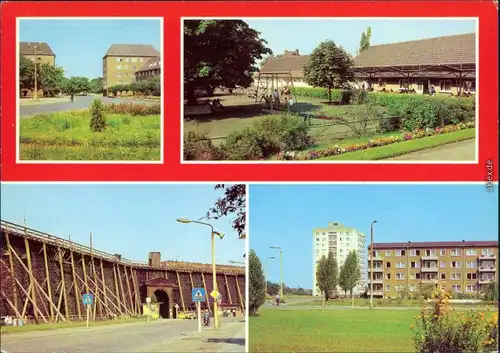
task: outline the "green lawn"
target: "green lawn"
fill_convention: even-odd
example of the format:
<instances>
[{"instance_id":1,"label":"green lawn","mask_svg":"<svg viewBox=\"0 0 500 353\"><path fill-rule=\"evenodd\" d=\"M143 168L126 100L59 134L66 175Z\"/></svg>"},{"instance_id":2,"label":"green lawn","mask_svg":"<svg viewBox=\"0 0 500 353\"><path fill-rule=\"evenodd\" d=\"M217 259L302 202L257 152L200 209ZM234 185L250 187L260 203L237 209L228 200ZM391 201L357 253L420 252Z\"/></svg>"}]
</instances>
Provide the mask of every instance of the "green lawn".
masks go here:
<instances>
[{"instance_id":1,"label":"green lawn","mask_svg":"<svg viewBox=\"0 0 500 353\"><path fill-rule=\"evenodd\" d=\"M106 114L107 127L104 132L97 133L90 131L90 119L88 110L81 110L42 114L29 118L22 118L20 124L20 160L160 160L161 132L159 115L145 116L133 116L114 114Z\"/></svg>"},{"instance_id":2,"label":"green lawn","mask_svg":"<svg viewBox=\"0 0 500 353\"><path fill-rule=\"evenodd\" d=\"M408 328L414 321L414 316L419 314L419 310L372 310L292 310L260 309L260 316L249 318L249 343L251 352L394 352L413 352L412 331Z\"/></svg>"},{"instance_id":3,"label":"green lawn","mask_svg":"<svg viewBox=\"0 0 500 353\"><path fill-rule=\"evenodd\" d=\"M379 160L398 156L447 144L474 138L476 134L476 129L471 128L444 134L436 135L419 139L396 143L384 146L371 148L339 155L320 158L323 160ZM347 141L343 142L338 145L342 147L349 145Z\"/></svg>"}]
</instances>

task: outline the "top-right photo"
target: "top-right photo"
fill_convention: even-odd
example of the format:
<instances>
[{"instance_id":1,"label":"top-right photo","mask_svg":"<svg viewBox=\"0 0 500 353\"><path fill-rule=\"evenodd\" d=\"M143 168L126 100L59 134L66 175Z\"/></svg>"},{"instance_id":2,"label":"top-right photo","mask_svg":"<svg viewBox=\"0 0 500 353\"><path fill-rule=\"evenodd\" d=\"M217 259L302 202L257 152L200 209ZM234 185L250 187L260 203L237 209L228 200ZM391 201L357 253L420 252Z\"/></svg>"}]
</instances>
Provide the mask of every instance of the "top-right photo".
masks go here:
<instances>
[{"instance_id":1,"label":"top-right photo","mask_svg":"<svg viewBox=\"0 0 500 353\"><path fill-rule=\"evenodd\" d=\"M183 161L190 161L328 162L423 163L476 163L478 152L477 126L478 22L477 18L338 18L324 19L302 18L233 19L183 18L183 25L183 134Z\"/></svg>"}]
</instances>

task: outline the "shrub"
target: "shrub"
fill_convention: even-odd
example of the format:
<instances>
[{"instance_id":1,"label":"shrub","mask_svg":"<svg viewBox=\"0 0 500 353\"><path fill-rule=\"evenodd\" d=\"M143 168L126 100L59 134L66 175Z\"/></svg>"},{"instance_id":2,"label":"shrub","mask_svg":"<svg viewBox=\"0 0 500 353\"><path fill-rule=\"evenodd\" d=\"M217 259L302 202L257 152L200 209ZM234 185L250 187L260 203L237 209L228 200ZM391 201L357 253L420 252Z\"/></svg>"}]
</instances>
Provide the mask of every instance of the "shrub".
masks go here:
<instances>
[{"instance_id":1,"label":"shrub","mask_svg":"<svg viewBox=\"0 0 500 353\"><path fill-rule=\"evenodd\" d=\"M282 151L301 150L312 144L312 138L308 135L309 127L307 123L293 115L283 114L282 115L265 117L256 121L242 130L231 133L227 138L224 144L223 149L226 155L229 160L258 160L263 158L267 158Z\"/></svg>"},{"instance_id":2,"label":"shrub","mask_svg":"<svg viewBox=\"0 0 500 353\"><path fill-rule=\"evenodd\" d=\"M194 132L190 132L184 133L184 139L183 152L184 160L219 160L224 159L221 149L214 145L212 141L208 137L206 133L202 133L198 131Z\"/></svg>"},{"instance_id":3,"label":"shrub","mask_svg":"<svg viewBox=\"0 0 500 353\"><path fill-rule=\"evenodd\" d=\"M157 115L161 113L161 104L139 104L124 102L117 104L110 104L105 107L106 111L111 113L118 114L130 115L134 116Z\"/></svg>"},{"instance_id":4,"label":"shrub","mask_svg":"<svg viewBox=\"0 0 500 353\"><path fill-rule=\"evenodd\" d=\"M433 294L430 308L424 309L421 314L415 317L416 324L409 327L413 330L414 337L413 338L416 351L420 353L429 353L442 352L451 353L474 352L480 353L490 351L494 343L498 344L496 330L498 327L498 317L496 313L491 319L486 321L484 313L478 312L461 313L457 315L450 304L450 294L441 290Z\"/></svg>"},{"instance_id":5,"label":"shrub","mask_svg":"<svg viewBox=\"0 0 500 353\"><path fill-rule=\"evenodd\" d=\"M103 104L100 99L94 99L94 100L90 109L91 120L90 121L90 127L91 131L96 132L101 132L105 130L106 128L106 120L105 120Z\"/></svg>"},{"instance_id":6,"label":"shrub","mask_svg":"<svg viewBox=\"0 0 500 353\"><path fill-rule=\"evenodd\" d=\"M306 87L298 87L294 89L294 94L299 97L315 98L316 99L328 100L328 89L324 88ZM351 95L351 91L345 90L336 89L332 89L331 93L332 95L332 101L338 101L342 104L349 104L350 99Z\"/></svg>"}]
</instances>

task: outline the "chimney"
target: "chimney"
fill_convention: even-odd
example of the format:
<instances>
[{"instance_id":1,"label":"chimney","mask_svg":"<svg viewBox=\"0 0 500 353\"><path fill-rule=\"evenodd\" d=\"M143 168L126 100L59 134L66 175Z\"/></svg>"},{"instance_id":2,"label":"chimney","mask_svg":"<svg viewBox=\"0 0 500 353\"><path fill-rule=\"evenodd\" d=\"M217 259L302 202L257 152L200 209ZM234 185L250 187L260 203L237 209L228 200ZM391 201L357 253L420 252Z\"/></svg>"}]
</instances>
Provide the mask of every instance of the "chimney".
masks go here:
<instances>
[{"instance_id":1,"label":"chimney","mask_svg":"<svg viewBox=\"0 0 500 353\"><path fill-rule=\"evenodd\" d=\"M116 259L116 260L121 261L121 255L119 254L114 254L114 255Z\"/></svg>"},{"instance_id":2,"label":"chimney","mask_svg":"<svg viewBox=\"0 0 500 353\"><path fill-rule=\"evenodd\" d=\"M149 254L149 258L148 262L149 266L156 267L160 267L161 265L161 253L159 252L150 252Z\"/></svg>"}]
</instances>

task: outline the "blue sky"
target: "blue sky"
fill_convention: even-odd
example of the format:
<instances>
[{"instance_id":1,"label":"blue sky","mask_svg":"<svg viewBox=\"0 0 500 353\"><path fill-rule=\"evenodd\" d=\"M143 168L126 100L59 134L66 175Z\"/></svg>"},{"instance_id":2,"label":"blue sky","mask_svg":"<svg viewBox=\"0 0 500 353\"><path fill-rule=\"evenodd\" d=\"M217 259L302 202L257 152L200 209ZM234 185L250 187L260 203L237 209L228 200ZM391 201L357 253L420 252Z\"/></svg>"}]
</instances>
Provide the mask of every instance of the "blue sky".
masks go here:
<instances>
[{"instance_id":1,"label":"blue sky","mask_svg":"<svg viewBox=\"0 0 500 353\"><path fill-rule=\"evenodd\" d=\"M250 248L255 250L263 262L267 256L278 256L277 252L269 249L270 244L283 247L284 280L287 285L312 288L313 227L326 227L329 222L338 221L348 227L353 227L369 236L371 221L377 220L374 234L376 242L471 240L496 240L498 236L498 190L496 185L493 193L487 192L483 185L465 184L433 184L367 184L333 185L251 185L249 193L249 230ZM269 280L279 282L279 260L269 260Z\"/></svg>"},{"instance_id":2,"label":"blue sky","mask_svg":"<svg viewBox=\"0 0 500 353\"><path fill-rule=\"evenodd\" d=\"M149 44L161 51L161 21L156 19L148 20L55 20L19 20L19 41L26 42L47 42L56 55L56 65L64 68L67 77L76 76L84 76L90 78L102 77L102 58L112 44Z\"/></svg>"},{"instance_id":3,"label":"blue sky","mask_svg":"<svg viewBox=\"0 0 500 353\"><path fill-rule=\"evenodd\" d=\"M223 190L214 190L212 184L67 184L1 184L1 200L2 220L23 224L23 220L26 215L28 227L64 238L71 234L71 240L89 246L89 233L93 232L93 247L113 254L117 253L132 260L147 261L149 251L160 251L163 260L175 260L211 263L210 232L208 227L195 224L184 224L176 222L176 218L186 218L197 219L203 217L219 196L223 195ZM218 220L209 220L217 230L225 233L225 238L216 241L216 255L217 263L226 264L230 261L242 261L245 250L245 241L239 239L231 226L231 217Z\"/></svg>"},{"instance_id":4,"label":"blue sky","mask_svg":"<svg viewBox=\"0 0 500 353\"><path fill-rule=\"evenodd\" d=\"M398 20L345 20L341 19L321 20L256 20L244 19L251 27L261 32L261 37L268 41L268 46L273 50L274 54L281 54L286 50L293 50L298 49L301 54L310 54L320 42L330 39L342 47L348 52L355 55L362 34L369 25L372 30L371 45L384 44L402 41L415 40L433 37L476 32L476 20L414 20L410 19Z\"/></svg>"}]
</instances>

